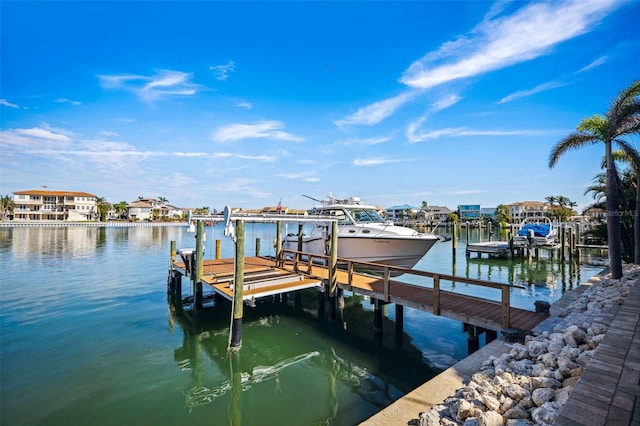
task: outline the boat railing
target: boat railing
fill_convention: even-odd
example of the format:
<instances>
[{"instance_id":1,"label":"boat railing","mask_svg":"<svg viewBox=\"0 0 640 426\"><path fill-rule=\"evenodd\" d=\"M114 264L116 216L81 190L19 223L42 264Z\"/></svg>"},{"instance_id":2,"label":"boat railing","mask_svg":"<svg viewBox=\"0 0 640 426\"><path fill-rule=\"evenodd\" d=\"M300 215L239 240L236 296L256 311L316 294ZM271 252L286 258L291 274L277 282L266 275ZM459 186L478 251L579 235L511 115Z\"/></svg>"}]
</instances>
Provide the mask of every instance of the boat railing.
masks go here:
<instances>
[{"instance_id":1,"label":"boat railing","mask_svg":"<svg viewBox=\"0 0 640 426\"><path fill-rule=\"evenodd\" d=\"M383 301L390 302L393 295L391 277L406 274L432 279L432 288L420 285L402 282L403 286L409 286L433 292L433 315L440 315L441 307L440 294L447 291L441 290L441 281L449 281L453 283L461 283L500 290L501 294L500 301L502 317L501 321L503 329L510 328L511 321L510 316L510 289L524 289L525 287L517 285L503 283L433 272L412 269L375 263L352 260L337 257L337 262L346 265L346 282L342 283L347 286L347 291L353 291L352 285L357 268L374 269L382 272L381 277L383 281ZM287 249L282 249L280 253L279 266L290 265L295 272L330 280L336 276L337 266L335 272L330 268L331 256L322 254L310 253ZM490 302L499 303L494 299L483 299Z\"/></svg>"}]
</instances>

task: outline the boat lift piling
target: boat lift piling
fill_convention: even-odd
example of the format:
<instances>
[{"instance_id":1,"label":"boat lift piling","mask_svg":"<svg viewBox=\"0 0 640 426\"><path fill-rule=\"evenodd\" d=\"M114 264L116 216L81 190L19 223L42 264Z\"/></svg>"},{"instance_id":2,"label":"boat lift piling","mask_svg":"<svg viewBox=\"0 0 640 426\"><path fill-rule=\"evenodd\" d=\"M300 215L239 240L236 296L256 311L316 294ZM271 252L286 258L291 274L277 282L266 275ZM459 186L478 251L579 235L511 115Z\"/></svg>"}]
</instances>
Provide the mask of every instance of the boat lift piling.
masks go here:
<instances>
[{"instance_id":1,"label":"boat lift piling","mask_svg":"<svg viewBox=\"0 0 640 426\"><path fill-rule=\"evenodd\" d=\"M227 206L224 217L207 215L189 216L188 234L196 234L196 249L184 249L176 250L175 241L171 241L171 249L168 284L169 297L173 303L182 303L182 295L181 280L183 275L189 277L192 283L192 308L195 313L203 308L203 284L208 284L215 290L214 297L221 294L232 302L232 315L230 329L229 350L236 351L240 349L242 341L243 304L247 303L252 306L254 298L271 295L286 303L286 292L319 286L320 280L306 278L300 273L280 269L285 261L282 251L282 221L297 222L301 231L303 221L332 222L331 259L332 272L325 282L326 291L321 293L323 298L329 293L331 308L331 318L336 319L336 295L339 299L343 292L337 288L337 223L335 218L327 217L312 219L292 216L266 215L255 216L244 214L232 214ZM274 261L260 258L260 239L256 238L256 257L252 258L250 270L245 267L245 221L276 224L275 257L274 266L267 268L265 264ZM233 273L229 275L222 269L211 270L214 264L222 268L229 264L228 259L220 259L220 240L216 240L215 260L207 261L208 275L204 274L204 245L206 238L204 227L204 220L216 222L225 221L225 236L231 237L235 244L235 256L233 260ZM246 277L251 280L249 288L245 289ZM182 264L177 262L177 253L183 259ZM265 268L273 271L265 274ZM296 301L301 301L297 294ZM197 222L195 227L191 221ZM270 275L264 278L260 275ZM245 290L249 292L247 297Z\"/></svg>"}]
</instances>

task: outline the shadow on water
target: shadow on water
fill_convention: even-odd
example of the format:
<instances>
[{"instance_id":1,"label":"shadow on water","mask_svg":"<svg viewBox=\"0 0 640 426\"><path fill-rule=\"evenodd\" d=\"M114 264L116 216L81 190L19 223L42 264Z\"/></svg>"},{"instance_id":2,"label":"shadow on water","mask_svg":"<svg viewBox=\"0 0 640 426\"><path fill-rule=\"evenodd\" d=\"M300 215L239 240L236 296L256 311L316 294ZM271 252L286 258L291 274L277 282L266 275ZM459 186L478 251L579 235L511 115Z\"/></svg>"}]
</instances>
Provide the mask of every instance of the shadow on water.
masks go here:
<instances>
[{"instance_id":1,"label":"shadow on water","mask_svg":"<svg viewBox=\"0 0 640 426\"><path fill-rule=\"evenodd\" d=\"M327 314L320 309L318 301L322 294L314 290L305 290L289 297L270 297L259 300L254 308L245 307L242 332L242 347L237 353L227 352L231 304L225 299L208 297L209 305L199 312L182 306L189 298L177 303L170 301L169 324L182 331L182 345L174 350L174 359L178 367L191 375L190 387L184 391L186 408L190 411L222 399L228 400L229 419L231 424L252 423L268 424L267 419L282 421L282 410L289 412L294 406L297 420L289 419L292 424L352 424L360 422L437 374L423 359L422 352L411 345L409 336L402 332L398 338L392 331L383 337L374 337L372 314L362 309L362 297L346 297L335 320L328 320ZM207 380L209 364L221 373L215 383ZM393 331L393 322L385 318L387 328Z\"/></svg>"}]
</instances>

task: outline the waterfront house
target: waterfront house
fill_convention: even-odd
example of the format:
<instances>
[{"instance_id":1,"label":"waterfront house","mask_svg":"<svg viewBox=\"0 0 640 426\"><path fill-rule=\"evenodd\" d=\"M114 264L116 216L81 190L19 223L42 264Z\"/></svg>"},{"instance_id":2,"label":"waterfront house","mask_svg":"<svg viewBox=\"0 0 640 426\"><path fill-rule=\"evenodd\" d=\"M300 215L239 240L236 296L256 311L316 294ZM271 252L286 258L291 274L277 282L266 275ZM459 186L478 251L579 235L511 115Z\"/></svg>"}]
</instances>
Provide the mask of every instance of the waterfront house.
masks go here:
<instances>
[{"instance_id":1,"label":"waterfront house","mask_svg":"<svg viewBox=\"0 0 640 426\"><path fill-rule=\"evenodd\" d=\"M478 221L481 216L481 207L478 203L478 205L458 205L458 209L460 221L465 222L470 221L468 222Z\"/></svg>"},{"instance_id":2,"label":"waterfront house","mask_svg":"<svg viewBox=\"0 0 640 426\"><path fill-rule=\"evenodd\" d=\"M96 200L96 195L84 192L60 191L55 191L44 188L40 190L30 190L13 192L14 209L14 221L89 221L98 219L98 214Z\"/></svg>"},{"instance_id":3,"label":"waterfront house","mask_svg":"<svg viewBox=\"0 0 640 426\"><path fill-rule=\"evenodd\" d=\"M430 206L421 208L417 215L417 219L421 221L442 222L446 222L448 215L452 213L452 212L448 207L444 206L437 206L433 205L435 206Z\"/></svg>"},{"instance_id":4,"label":"waterfront house","mask_svg":"<svg viewBox=\"0 0 640 426\"><path fill-rule=\"evenodd\" d=\"M496 207L481 207L480 212L480 216L481 218L485 217L489 217L492 220L496 219L495 218Z\"/></svg>"},{"instance_id":5,"label":"waterfront house","mask_svg":"<svg viewBox=\"0 0 640 426\"><path fill-rule=\"evenodd\" d=\"M419 211L419 208L405 204L406 205L400 205L389 207L385 209L385 213L386 219L396 222L416 218Z\"/></svg>"},{"instance_id":6,"label":"waterfront house","mask_svg":"<svg viewBox=\"0 0 640 426\"><path fill-rule=\"evenodd\" d=\"M182 217L183 213L181 209L152 198L145 198L141 197L128 205L127 209L128 211L127 216L129 220L149 220L178 219Z\"/></svg>"},{"instance_id":7,"label":"waterfront house","mask_svg":"<svg viewBox=\"0 0 640 426\"><path fill-rule=\"evenodd\" d=\"M511 218L513 223L519 223L528 218L541 218L546 216L545 213L551 209L549 205L538 201L525 201L523 202L517 202L507 205L509 211L509 215Z\"/></svg>"}]
</instances>

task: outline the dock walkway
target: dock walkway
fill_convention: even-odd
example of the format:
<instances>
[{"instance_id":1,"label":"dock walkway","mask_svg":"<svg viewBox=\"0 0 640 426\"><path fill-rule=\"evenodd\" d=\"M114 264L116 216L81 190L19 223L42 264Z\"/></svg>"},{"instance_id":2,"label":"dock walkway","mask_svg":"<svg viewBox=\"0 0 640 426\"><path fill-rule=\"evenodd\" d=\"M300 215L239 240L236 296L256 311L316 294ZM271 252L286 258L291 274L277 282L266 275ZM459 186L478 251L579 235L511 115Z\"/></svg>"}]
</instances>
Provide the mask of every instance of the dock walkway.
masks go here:
<instances>
[{"instance_id":1,"label":"dock walkway","mask_svg":"<svg viewBox=\"0 0 640 426\"><path fill-rule=\"evenodd\" d=\"M608 311L595 314L600 322L609 326L604 338L594 353L565 405L560 412L554 424L564 426L640 425L640 280L637 280L623 305L613 305ZM501 338L488 344L398 400L362 423L365 426L404 426L415 423L419 414L440 403L469 381L472 375L481 369L482 362L492 355L498 357L512 348ZM534 333L550 332L556 327L565 327L569 325L566 319L556 314L575 300L591 285L601 277L595 276L551 305L551 315L534 329ZM572 318L572 322L581 321L590 322L594 320L586 312L579 318Z\"/></svg>"},{"instance_id":2,"label":"dock walkway","mask_svg":"<svg viewBox=\"0 0 640 426\"><path fill-rule=\"evenodd\" d=\"M387 302L443 316L488 330L501 331L506 328L504 315L507 315L508 328L530 331L546 317L536 312L512 307L506 302L495 301L467 295L402 282L390 279L387 286L384 278L364 274L354 273L350 274L340 268L337 272L337 282L339 288ZM306 265L303 272L309 276L328 279L328 268L315 265ZM496 283L490 283L497 289L506 290ZM463 283L469 280L463 277L456 277ZM293 266L286 264L282 266L294 271ZM432 281L430 277L425 277L425 281ZM304 268L300 266L299 271Z\"/></svg>"}]
</instances>

